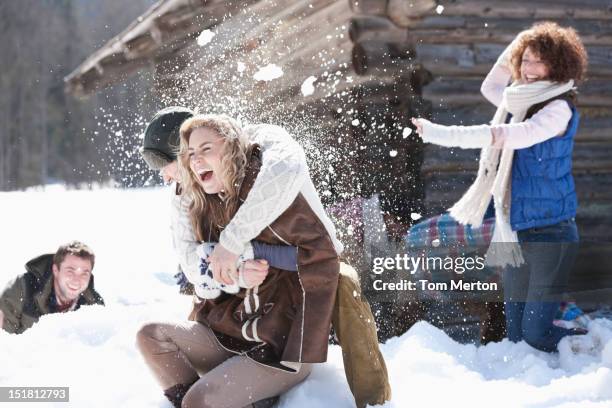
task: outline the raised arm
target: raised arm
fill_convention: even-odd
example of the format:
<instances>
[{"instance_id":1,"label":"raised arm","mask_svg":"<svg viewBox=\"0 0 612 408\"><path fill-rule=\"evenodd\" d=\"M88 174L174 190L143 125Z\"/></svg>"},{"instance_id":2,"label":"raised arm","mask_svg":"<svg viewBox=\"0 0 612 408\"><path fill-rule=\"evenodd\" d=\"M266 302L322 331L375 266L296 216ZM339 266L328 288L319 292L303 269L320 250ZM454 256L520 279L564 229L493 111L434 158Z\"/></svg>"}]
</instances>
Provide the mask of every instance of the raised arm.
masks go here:
<instances>
[{"instance_id":1,"label":"raised arm","mask_svg":"<svg viewBox=\"0 0 612 408\"><path fill-rule=\"evenodd\" d=\"M512 50L517 44L522 36L528 33L530 30L525 30L517 35L517 36L504 50L498 58L491 70L487 75L481 86L481 92L486 99L496 106L499 106L502 100L503 92L510 82L512 77L510 66L510 58Z\"/></svg>"},{"instance_id":2,"label":"raised arm","mask_svg":"<svg viewBox=\"0 0 612 408\"><path fill-rule=\"evenodd\" d=\"M496 106L497 106L501 103L504 89L508 86L511 78L511 72L509 67L498 60L486 77L481 86L481 92L486 99Z\"/></svg>"},{"instance_id":3,"label":"raised arm","mask_svg":"<svg viewBox=\"0 0 612 408\"><path fill-rule=\"evenodd\" d=\"M274 221L287 209L297 196L308 175L308 171L304 152L301 146L281 127L272 125L257 125L244 129L251 141L260 145L262 149L262 165L253 186L246 199L231 221L222 232L220 238L220 245L235 255L242 253L247 243L255 238L263 229Z\"/></svg>"}]
</instances>

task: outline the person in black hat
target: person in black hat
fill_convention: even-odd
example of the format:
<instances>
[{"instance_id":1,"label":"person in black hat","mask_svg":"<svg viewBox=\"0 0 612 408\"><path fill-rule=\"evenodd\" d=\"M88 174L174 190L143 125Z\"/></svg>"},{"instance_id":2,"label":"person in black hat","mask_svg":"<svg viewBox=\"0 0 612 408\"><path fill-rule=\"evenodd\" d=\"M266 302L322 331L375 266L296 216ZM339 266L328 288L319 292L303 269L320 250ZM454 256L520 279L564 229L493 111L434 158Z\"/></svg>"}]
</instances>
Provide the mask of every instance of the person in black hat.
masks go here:
<instances>
[{"instance_id":1,"label":"person in black hat","mask_svg":"<svg viewBox=\"0 0 612 408\"><path fill-rule=\"evenodd\" d=\"M179 138L179 130L182 123L195 114L189 108L174 106L159 111L147 126L144 135L143 145L140 150L141 155L151 170L159 170L165 182L175 182L172 197L171 219L174 247L180 262L179 271L175 276L181 288L181 293L199 295L199 290L202 285L202 260L197 250L201 245L193 231L189 217L189 201L181 195L177 165ZM295 199L308 177L308 170L303 149L283 128L272 125L255 125L245 128L245 132L250 142L258 144L262 150L261 179L258 185L257 180L243 204L269 208L270 213L283 212L283 208L270 208L272 204L278 207L279 197ZM288 269L287 264L297 268L297 248L290 246L267 245L237 235L236 239L221 242L216 246L235 244L231 248L243 258L247 259L240 267L242 271L262 280L268 272L268 266ZM181 401L189 387L185 388L183 383L165 390L165 395L176 406L181 406ZM227 230L233 222L234 228L241 232L245 231L244 225L250 223L253 217L252 212L239 217L234 217ZM142 347L147 350L145 343L156 344L157 340L148 338L146 331L141 330L138 336ZM277 396L252 403L253 407L269 407L278 400ZM257 222L265 218L260 214L256 214ZM268 218L275 215L266 214Z\"/></svg>"},{"instance_id":2,"label":"person in black hat","mask_svg":"<svg viewBox=\"0 0 612 408\"><path fill-rule=\"evenodd\" d=\"M171 223L173 234L174 247L180 262L175 278L181 293L191 295L198 292L194 286L194 282L199 286L201 277L201 260L197 253L197 249L200 245L191 229L188 212L189 203L181 198L177 162L180 126L186 120L194 116L194 112L188 108L179 106L171 106L158 111L145 129L142 146L139 152L151 170L159 170L165 183L174 183L172 194L172 218ZM249 126L251 139L267 150L268 156L264 151L262 167L277 173L282 164L287 171L277 175L279 182L276 194L292 196L291 190L295 190L306 173L306 164L303 151L299 145L288 133L278 126L268 125ZM244 269L257 275L265 274L269 265L278 267L296 262L295 248L271 245L255 242L245 244L241 254L247 259L256 258L245 262Z\"/></svg>"},{"instance_id":3,"label":"person in black hat","mask_svg":"<svg viewBox=\"0 0 612 408\"><path fill-rule=\"evenodd\" d=\"M179 106L171 106L158 111L146 127L144 134L142 147L140 149L140 154L150 169L159 171L165 183L178 182L177 156L179 139L179 130L182 123L194 115L194 112L188 108ZM179 264L178 271L174 276L180 289L180 293L191 295L194 293L193 285L188 281ZM175 187L175 194L179 195L179 187L177 183Z\"/></svg>"},{"instance_id":4,"label":"person in black hat","mask_svg":"<svg viewBox=\"0 0 612 408\"><path fill-rule=\"evenodd\" d=\"M186 107L172 106L163 109L157 112L144 131L143 145L140 150L141 155L151 170L159 170L165 182L168 183L177 180L177 155L179 139L179 128L182 123L194 115L193 111Z\"/></svg>"}]
</instances>

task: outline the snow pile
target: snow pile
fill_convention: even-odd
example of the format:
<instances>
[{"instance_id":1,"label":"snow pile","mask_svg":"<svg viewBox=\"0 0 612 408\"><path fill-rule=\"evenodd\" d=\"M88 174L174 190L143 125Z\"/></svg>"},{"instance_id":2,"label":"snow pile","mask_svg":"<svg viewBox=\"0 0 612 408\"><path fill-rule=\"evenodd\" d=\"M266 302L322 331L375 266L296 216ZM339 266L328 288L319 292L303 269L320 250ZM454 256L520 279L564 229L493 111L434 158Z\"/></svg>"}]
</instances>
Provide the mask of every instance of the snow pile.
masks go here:
<instances>
[{"instance_id":1,"label":"snow pile","mask_svg":"<svg viewBox=\"0 0 612 408\"><path fill-rule=\"evenodd\" d=\"M94 271L97 287L107 303L106 307L87 307L75 313L45 316L31 329L19 337L0 332L0 386L70 386L71 407L170 407L135 348L135 333L144 321L184 320L190 308L190 298L178 294L172 278L176 265L168 232L169 190L161 188L129 191L102 189L91 191L70 191L54 188L45 192L0 193L0 223L3 227L0 237L4 265L0 273L0 285L21 272L26 261L42 253L54 251L59 244L74 239L83 240L96 251L97 259ZM612 322L599 319L592 323L590 338L600 346L593 353L573 354L567 347L557 356L536 351L524 343L514 344L506 341L481 347L456 343L440 330L422 321L401 337L392 339L382 347L388 365L393 391L393 400L384 407L403 408L410 406L510 407L610 407L612 403ZM352 407L352 398L343 373L341 351L337 346L331 346L328 364L318 365L306 381L283 396L280 406L284 408Z\"/></svg>"}]
</instances>

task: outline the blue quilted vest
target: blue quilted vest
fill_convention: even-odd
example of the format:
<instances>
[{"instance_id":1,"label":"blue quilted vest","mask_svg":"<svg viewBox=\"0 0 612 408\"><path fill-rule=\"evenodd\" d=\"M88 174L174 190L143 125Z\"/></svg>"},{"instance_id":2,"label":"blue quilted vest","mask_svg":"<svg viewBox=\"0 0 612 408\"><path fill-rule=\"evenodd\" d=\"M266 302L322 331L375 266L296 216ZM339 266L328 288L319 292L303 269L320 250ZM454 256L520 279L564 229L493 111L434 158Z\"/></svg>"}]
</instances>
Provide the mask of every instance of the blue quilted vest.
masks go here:
<instances>
[{"instance_id":1,"label":"blue quilted vest","mask_svg":"<svg viewBox=\"0 0 612 408\"><path fill-rule=\"evenodd\" d=\"M568 98L561 96L553 99L563 99L568 101L572 111L572 115L565 132L562 136L557 136L527 148L515 150L513 160L512 170L511 203L510 220L512 229L516 231L541 226L551 225L576 216L577 200L572 172L572 155L575 135L579 124L579 114L574 105ZM530 117L551 100L530 108L526 117Z\"/></svg>"}]
</instances>

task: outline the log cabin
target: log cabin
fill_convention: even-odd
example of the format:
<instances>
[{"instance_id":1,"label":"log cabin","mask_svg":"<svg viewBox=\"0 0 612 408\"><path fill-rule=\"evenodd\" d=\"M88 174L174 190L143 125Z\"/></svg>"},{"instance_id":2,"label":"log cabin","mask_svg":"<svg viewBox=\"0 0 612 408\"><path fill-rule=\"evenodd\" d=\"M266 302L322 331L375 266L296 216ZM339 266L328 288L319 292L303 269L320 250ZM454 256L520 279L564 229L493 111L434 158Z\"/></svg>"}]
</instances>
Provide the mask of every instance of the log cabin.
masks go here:
<instances>
[{"instance_id":1,"label":"log cabin","mask_svg":"<svg viewBox=\"0 0 612 408\"><path fill-rule=\"evenodd\" d=\"M423 145L411 130L410 117L422 116L444 124L475 124L488 122L495 111L479 92L480 84L497 57L517 33L538 21L549 20L575 27L585 42L590 60L588 80L581 85L578 106L583 117L574 152L574 172L579 198L578 222L583 243L576 269L580 271L575 298L590 301L611 298L612 274L606 260L612 235L612 78L612 3L608 0L520 0L511 2L494 0L161 0L86 60L65 79L66 91L82 98L144 70L152 72L154 88L164 104L183 104L205 111L223 111L253 122L269 122L287 125L306 147L317 186L327 204L378 193L382 209L392 221L410 226L413 211L427 217L442 212L458 199L474 178L478 163L478 152Z\"/></svg>"}]
</instances>

